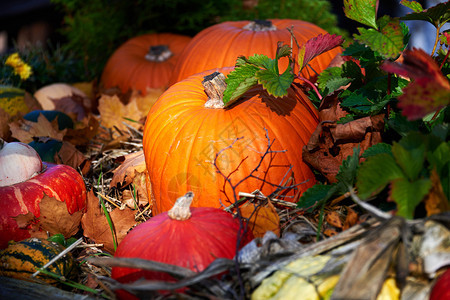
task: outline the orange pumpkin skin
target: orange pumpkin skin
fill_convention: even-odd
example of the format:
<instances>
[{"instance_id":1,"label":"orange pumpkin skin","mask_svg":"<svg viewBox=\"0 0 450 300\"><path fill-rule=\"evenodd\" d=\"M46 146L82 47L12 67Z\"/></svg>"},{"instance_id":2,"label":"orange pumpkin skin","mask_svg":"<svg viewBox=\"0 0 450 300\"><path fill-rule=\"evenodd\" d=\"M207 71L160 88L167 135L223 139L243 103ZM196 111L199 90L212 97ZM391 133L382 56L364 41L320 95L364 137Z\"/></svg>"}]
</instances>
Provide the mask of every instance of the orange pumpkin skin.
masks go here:
<instances>
[{"instance_id":1,"label":"orange pumpkin skin","mask_svg":"<svg viewBox=\"0 0 450 300\"><path fill-rule=\"evenodd\" d=\"M268 183L277 185L284 184L292 171L295 184L307 181L297 187L301 193L314 184L315 180L312 170L302 161L301 150L308 141L318 122L317 112L308 99L300 90L289 89L288 97L276 98L270 96L258 86L248 91L238 103L227 109L213 109L204 107L207 97L201 83L203 77L217 71L228 74L231 68L222 68L194 75L183 81L176 83L163 93L148 114L144 130L143 147L149 179L148 190L155 214L169 210L177 198L189 191L193 191L196 195L191 207L217 207L228 206L235 201L233 191L229 184L225 184L224 176L218 173L213 163L217 152L229 147L217 157L217 168L235 185L250 174L258 165L268 146L267 132L272 144L271 151L286 151L268 155L263 159L258 169L252 175L261 179L249 178L237 186L236 192L252 192L258 188L267 196L276 189ZM291 191L290 196L299 195L298 191ZM286 198L287 201L295 201L295 198Z\"/></svg>"},{"instance_id":2,"label":"orange pumpkin skin","mask_svg":"<svg viewBox=\"0 0 450 300\"><path fill-rule=\"evenodd\" d=\"M294 61L298 58L298 47L291 40L291 35L287 28L291 28L299 44L302 45L308 40L320 34L326 34L327 32L319 27L311 23L299 20L283 19L271 19L272 24L278 29L271 31L254 31L243 28L251 21L230 21L217 24L207 28L197 34L184 49L179 58L170 82L172 84L194 74L215 68L234 66L238 56L250 56L254 54L263 54L273 59L276 54L277 42L281 41L288 45L292 45ZM342 51L340 48L336 48L320 55L309 63L316 72L319 73L326 68L334 57ZM301 73L302 76L308 79L316 75L313 71L306 67ZM279 66L281 72L285 70L288 65L288 58L281 58ZM294 71L298 73L298 65Z\"/></svg>"},{"instance_id":3,"label":"orange pumpkin skin","mask_svg":"<svg viewBox=\"0 0 450 300\"><path fill-rule=\"evenodd\" d=\"M138 36L131 39L126 42L117 49L108 60L102 73L101 80L104 88L118 87L124 93L131 89L139 90L144 96L147 92L147 89L163 89L167 88L172 72L180 54L191 38L187 36L169 33L156 33ZM172 54L170 57L163 61L153 61L146 59L146 55L149 51L151 46L167 45Z\"/></svg>"}]
</instances>

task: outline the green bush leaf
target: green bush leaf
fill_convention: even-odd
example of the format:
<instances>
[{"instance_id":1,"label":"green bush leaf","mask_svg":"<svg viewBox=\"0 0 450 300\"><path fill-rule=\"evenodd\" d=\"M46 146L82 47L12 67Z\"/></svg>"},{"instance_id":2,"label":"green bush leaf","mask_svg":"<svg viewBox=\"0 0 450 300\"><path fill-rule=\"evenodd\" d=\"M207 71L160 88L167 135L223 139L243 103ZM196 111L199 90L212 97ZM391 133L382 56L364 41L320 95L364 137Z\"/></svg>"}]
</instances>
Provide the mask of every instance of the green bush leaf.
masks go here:
<instances>
[{"instance_id":1,"label":"green bush leaf","mask_svg":"<svg viewBox=\"0 0 450 300\"><path fill-rule=\"evenodd\" d=\"M404 173L409 180L413 180L417 179L419 175L423 168L425 157L425 145L423 144L417 148L407 149L399 143L394 142L392 149L392 153L397 163L402 169Z\"/></svg>"},{"instance_id":2,"label":"green bush leaf","mask_svg":"<svg viewBox=\"0 0 450 300\"><path fill-rule=\"evenodd\" d=\"M227 83L227 87L224 92L223 101L225 105L229 105L239 98L247 91L255 85L257 84L257 79L254 77L259 68L253 65L248 64L244 64L239 67L236 67L233 71L229 73L225 81Z\"/></svg>"},{"instance_id":3,"label":"green bush leaf","mask_svg":"<svg viewBox=\"0 0 450 300\"><path fill-rule=\"evenodd\" d=\"M356 184L359 196L363 199L366 199L374 193L380 192L390 181L400 178L404 178L404 175L402 171L395 161L392 155L386 153L382 153L368 158L359 168L357 175L357 180Z\"/></svg>"},{"instance_id":4,"label":"green bush leaf","mask_svg":"<svg viewBox=\"0 0 450 300\"><path fill-rule=\"evenodd\" d=\"M376 23L377 5L377 0L344 0L344 12L347 17L360 23L367 25L376 29L378 28Z\"/></svg>"},{"instance_id":5,"label":"green bush leaf","mask_svg":"<svg viewBox=\"0 0 450 300\"><path fill-rule=\"evenodd\" d=\"M408 219L413 219L414 211L416 207L423 199L428 193L432 185L431 179L422 179L411 182L404 178L400 178L393 181L391 185L390 194L391 199L396 202L397 206L397 215L404 217Z\"/></svg>"},{"instance_id":6,"label":"green bush leaf","mask_svg":"<svg viewBox=\"0 0 450 300\"><path fill-rule=\"evenodd\" d=\"M372 28L367 29L363 28L358 28L359 34L355 34L354 38L361 43L365 44L375 51L381 54L386 58L397 58L399 54L404 48L404 42L403 44L404 37L400 23L398 19L392 19L388 16L383 16L378 22L380 26L380 32Z\"/></svg>"},{"instance_id":7,"label":"green bush leaf","mask_svg":"<svg viewBox=\"0 0 450 300\"><path fill-rule=\"evenodd\" d=\"M379 143L374 145L373 145L364 151L362 155L363 158L367 158L378 154L384 153L388 154L392 154L392 149L391 151L392 146L390 144L384 143Z\"/></svg>"},{"instance_id":8,"label":"green bush leaf","mask_svg":"<svg viewBox=\"0 0 450 300\"><path fill-rule=\"evenodd\" d=\"M289 66L284 73L280 75L271 70L260 70L256 73L256 77L261 85L262 84L265 89L273 96L278 97L286 96L288 94L287 90L293 82L294 76Z\"/></svg>"},{"instance_id":9,"label":"green bush leaf","mask_svg":"<svg viewBox=\"0 0 450 300\"><path fill-rule=\"evenodd\" d=\"M360 146L353 148L353 155L349 156L343 160L336 177L337 181L338 179L338 184L344 184L343 190L346 191L348 187L353 187L357 172L359 165L359 160Z\"/></svg>"},{"instance_id":10,"label":"green bush leaf","mask_svg":"<svg viewBox=\"0 0 450 300\"><path fill-rule=\"evenodd\" d=\"M438 4L425 10L418 12L416 11L400 18L402 20L419 20L426 21L432 24L436 27L440 27L441 26L450 20L450 3L448 0L447 2Z\"/></svg>"},{"instance_id":11,"label":"green bush leaf","mask_svg":"<svg viewBox=\"0 0 450 300\"><path fill-rule=\"evenodd\" d=\"M325 200L329 199L333 193L335 186L333 185L328 185L316 184L310 188L305 191L302 195L298 203L297 202L297 207L303 209L307 210L308 212L312 212L317 205Z\"/></svg>"}]
</instances>

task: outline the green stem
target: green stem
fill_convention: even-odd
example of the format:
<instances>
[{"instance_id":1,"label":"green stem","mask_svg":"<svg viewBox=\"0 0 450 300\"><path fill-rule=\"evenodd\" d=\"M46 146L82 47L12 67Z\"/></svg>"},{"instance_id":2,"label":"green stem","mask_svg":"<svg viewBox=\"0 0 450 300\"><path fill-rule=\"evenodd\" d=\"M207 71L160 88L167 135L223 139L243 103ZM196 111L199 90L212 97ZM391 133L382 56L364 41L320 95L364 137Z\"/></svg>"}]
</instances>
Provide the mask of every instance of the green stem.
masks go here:
<instances>
[{"instance_id":1,"label":"green stem","mask_svg":"<svg viewBox=\"0 0 450 300\"><path fill-rule=\"evenodd\" d=\"M117 244L115 235L114 231L114 227L110 216L104 204L102 197L101 196L99 197L101 206L103 211L105 215L111 231L112 235L112 236L114 247L115 252L117 249Z\"/></svg>"}]
</instances>

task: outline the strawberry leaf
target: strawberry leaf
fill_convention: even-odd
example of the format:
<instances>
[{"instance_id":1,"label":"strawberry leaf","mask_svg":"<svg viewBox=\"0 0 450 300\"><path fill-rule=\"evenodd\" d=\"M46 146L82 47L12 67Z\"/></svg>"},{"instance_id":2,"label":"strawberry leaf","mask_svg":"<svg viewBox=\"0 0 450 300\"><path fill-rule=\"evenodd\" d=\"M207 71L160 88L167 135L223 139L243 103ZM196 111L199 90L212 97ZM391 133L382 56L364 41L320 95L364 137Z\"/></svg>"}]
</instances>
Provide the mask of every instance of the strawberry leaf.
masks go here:
<instances>
[{"instance_id":1,"label":"strawberry leaf","mask_svg":"<svg viewBox=\"0 0 450 300\"><path fill-rule=\"evenodd\" d=\"M393 181L391 185L390 194L391 199L396 202L397 206L397 215L404 217L408 219L413 219L414 211L416 207L423 199L428 193L432 185L431 179L421 179L411 182L404 178L400 178Z\"/></svg>"},{"instance_id":2,"label":"strawberry leaf","mask_svg":"<svg viewBox=\"0 0 450 300\"><path fill-rule=\"evenodd\" d=\"M262 84L265 89L273 96L278 97L286 96L288 94L287 90L293 82L294 76L289 66L284 73L280 75L278 73L278 67L274 68L264 70L260 70L256 73L256 77L259 83Z\"/></svg>"},{"instance_id":3,"label":"strawberry leaf","mask_svg":"<svg viewBox=\"0 0 450 300\"><path fill-rule=\"evenodd\" d=\"M229 105L241 97L244 93L257 84L257 79L254 77L259 68L253 65L249 64L240 64L240 66L235 68L232 72L230 72L226 79L227 87L224 92L223 101L225 105Z\"/></svg>"},{"instance_id":4,"label":"strawberry leaf","mask_svg":"<svg viewBox=\"0 0 450 300\"><path fill-rule=\"evenodd\" d=\"M344 0L344 12L347 17L360 23L364 24L374 28L374 29L378 29L376 22L376 18L378 5L378 0L365 0L361 1L355 0Z\"/></svg>"},{"instance_id":5,"label":"strawberry leaf","mask_svg":"<svg viewBox=\"0 0 450 300\"><path fill-rule=\"evenodd\" d=\"M373 145L366 150L364 152L362 155L363 158L367 158L378 154L384 153L391 154L392 152L391 148L393 147L389 144L383 143L382 142L374 145Z\"/></svg>"},{"instance_id":6,"label":"strawberry leaf","mask_svg":"<svg viewBox=\"0 0 450 300\"><path fill-rule=\"evenodd\" d=\"M378 52L386 58L396 58L401 51L402 51L404 47L404 42L403 44L404 37L400 23L398 19L392 19L388 16L384 16L377 21L380 26L380 30L378 31L371 28L367 29L363 28L358 28L359 34L355 34L354 38L361 43L365 44L371 48L374 51Z\"/></svg>"},{"instance_id":7,"label":"strawberry leaf","mask_svg":"<svg viewBox=\"0 0 450 300\"><path fill-rule=\"evenodd\" d=\"M438 4L425 10L419 11L421 12L416 11L400 18L402 20L419 20L426 21L432 24L437 28L450 21L450 3L448 0L447 2Z\"/></svg>"},{"instance_id":8,"label":"strawberry leaf","mask_svg":"<svg viewBox=\"0 0 450 300\"><path fill-rule=\"evenodd\" d=\"M380 192L390 181L400 178L404 178L404 175L401 169L397 164L393 156L386 153L383 153L370 157L359 167L356 184L358 191L358 193L362 199L366 199L374 193Z\"/></svg>"},{"instance_id":9,"label":"strawberry leaf","mask_svg":"<svg viewBox=\"0 0 450 300\"><path fill-rule=\"evenodd\" d=\"M419 2L415 1L401 0L400 3L401 4L406 7L410 8L411 9L415 12L422 12L424 10L422 6Z\"/></svg>"},{"instance_id":10,"label":"strawberry leaf","mask_svg":"<svg viewBox=\"0 0 450 300\"><path fill-rule=\"evenodd\" d=\"M304 44L303 44L299 50L298 60L298 64L300 67L300 71L313 59L323 53L333 49L341 45L344 40L341 36L333 34L333 35L327 33L324 35L320 34L314 38L310 39Z\"/></svg>"},{"instance_id":11,"label":"strawberry leaf","mask_svg":"<svg viewBox=\"0 0 450 300\"><path fill-rule=\"evenodd\" d=\"M303 209L307 210L308 212L312 212L318 205L324 201L328 200L334 193L335 189L335 185L330 185L316 184L310 188L305 191L302 195L298 203L297 202L297 207Z\"/></svg>"},{"instance_id":12,"label":"strawberry leaf","mask_svg":"<svg viewBox=\"0 0 450 300\"><path fill-rule=\"evenodd\" d=\"M410 180L414 180L418 178L419 174L423 168L425 157L425 152L426 148L423 143L417 144L413 141L414 135L409 135L402 139L400 143L394 142L392 149L392 153L397 163L402 169L404 173L408 178ZM416 139L420 142L423 142L423 139ZM413 144L408 146L408 143ZM405 144L405 148L402 144Z\"/></svg>"}]
</instances>

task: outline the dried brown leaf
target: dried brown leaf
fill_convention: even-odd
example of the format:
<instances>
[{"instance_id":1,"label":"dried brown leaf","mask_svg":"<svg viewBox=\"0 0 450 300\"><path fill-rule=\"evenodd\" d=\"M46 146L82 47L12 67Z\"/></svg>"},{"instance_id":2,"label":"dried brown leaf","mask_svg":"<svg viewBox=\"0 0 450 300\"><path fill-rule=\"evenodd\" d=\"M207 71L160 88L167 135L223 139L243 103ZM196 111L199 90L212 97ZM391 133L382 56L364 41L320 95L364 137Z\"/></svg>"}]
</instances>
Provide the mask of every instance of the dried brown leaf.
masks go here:
<instances>
[{"instance_id":1,"label":"dried brown leaf","mask_svg":"<svg viewBox=\"0 0 450 300\"><path fill-rule=\"evenodd\" d=\"M61 130L58 129L58 124L56 119L51 122L44 116L40 114L36 122L25 120L19 120L10 124L10 129L12 133L12 136L21 142L25 143L29 143L33 141L33 137L49 137L53 138L57 140L62 140L66 133L67 129Z\"/></svg>"},{"instance_id":2,"label":"dried brown leaf","mask_svg":"<svg viewBox=\"0 0 450 300\"><path fill-rule=\"evenodd\" d=\"M347 213L347 215L342 229L345 230L346 230L353 226L357 224L359 219L359 215L352 209L350 207L346 207Z\"/></svg>"},{"instance_id":3,"label":"dried brown leaf","mask_svg":"<svg viewBox=\"0 0 450 300\"><path fill-rule=\"evenodd\" d=\"M424 200L427 216L430 216L434 214L438 214L443 212L450 211L450 206L446 196L445 195L439 176L436 171L437 170L432 170L430 176L432 183L432 187L428 194Z\"/></svg>"},{"instance_id":4,"label":"dried brown leaf","mask_svg":"<svg viewBox=\"0 0 450 300\"><path fill-rule=\"evenodd\" d=\"M80 227L80 224L83 213L82 211L78 211L73 214L71 214L68 212L66 203L58 200L55 198L44 195L40 203L40 211L39 224L43 231L48 231L52 235L59 233L63 234L65 238L69 238L77 233Z\"/></svg>"},{"instance_id":5,"label":"dried brown leaf","mask_svg":"<svg viewBox=\"0 0 450 300\"><path fill-rule=\"evenodd\" d=\"M116 127L120 130L126 131L126 126L123 124L124 122L136 129L140 128L142 124L137 122L146 116L140 111L136 102L137 101L131 101L126 105L122 103L117 95L110 96L106 95L102 95L99 100L99 104L98 109L100 113L101 119L101 125L110 128Z\"/></svg>"},{"instance_id":6,"label":"dried brown leaf","mask_svg":"<svg viewBox=\"0 0 450 300\"><path fill-rule=\"evenodd\" d=\"M55 162L59 164L63 164L68 165L74 168L74 169L78 169L79 165L80 167L86 159L84 155L74 146L70 143L63 140L61 148L59 151L55 156Z\"/></svg>"},{"instance_id":7,"label":"dried brown leaf","mask_svg":"<svg viewBox=\"0 0 450 300\"><path fill-rule=\"evenodd\" d=\"M240 207L242 217L249 218L248 224L253 233L254 237L263 237L267 231L271 231L275 233L279 238L280 234L280 219L278 214L275 208L269 199L265 206L248 202Z\"/></svg>"},{"instance_id":8,"label":"dried brown leaf","mask_svg":"<svg viewBox=\"0 0 450 300\"><path fill-rule=\"evenodd\" d=\"M326 214L326 219L327 223L337 228L340 228L340 230L343 226L339 213L335 211L331 211Z\"/></svg>"},{"instance_id":9,"label":"dried brown leaf","mask_svg":"<svg viewBox=\"0 0 450 300\"><path fill-rule=\"evenodd\" d=\"M81 223L85 236L100 244L104 244L104 249L110 253L114 253L114 246L111 229L99 203L99 199L94 194L92 190L87 193L87 211L82 218ZM123 240L127 233L136 223L135 218L135 213L130 209L126 208L123 210L115 209L109 214L113 224L113 229L116 240L118 244Z\"/></svg>"},{"instance_id":10,"label":"dried brown leaf","mask_svg":"<svg viewBox=\"0 0 450 300\"><path fill-rule=\"evenodd\" d=\"M139 151L124 156L124 160L122 164L113 171L114 175L110 184L111 187L118 186L116 185L125 181L125 186L131 183L137 173L142 173L146 171L145 157L143 151Z\"/></svg>"}]
</instances>

